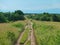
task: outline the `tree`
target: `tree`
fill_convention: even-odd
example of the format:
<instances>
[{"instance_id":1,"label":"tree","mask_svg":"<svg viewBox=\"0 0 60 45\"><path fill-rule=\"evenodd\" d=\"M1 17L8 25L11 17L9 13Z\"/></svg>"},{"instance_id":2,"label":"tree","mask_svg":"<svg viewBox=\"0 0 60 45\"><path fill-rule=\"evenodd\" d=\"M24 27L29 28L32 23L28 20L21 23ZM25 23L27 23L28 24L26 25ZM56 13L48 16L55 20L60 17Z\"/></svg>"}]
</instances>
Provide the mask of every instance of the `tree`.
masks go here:
<instances>
[{"instance_id":1,"label":"tree","mask_svg":"<svg viewBox=\"0 0 60 45\"><path fill-rule=\"evenodd\" d=\"M54 14L55 15L52 15L53 22L54 21L59 21L58 17Z\"/></svg>"},{"instance_id":2,"label":"tree","mask_svg":"<svg viewBox=\"0 0 60 45\"><path fill-rule=\"evenodd\" d=\"M24 15L24 13L20 10L16 10L15 13L18 13L20 15Z\"/></svg>"},{"instance_id":3,"label":"tree","mask_svg":"<svg viewBox=\"0 0 60 45\"><path fill-rule=\"evenodd\" d=\"M20 10L18 10L14 12L14 19L17 20L24 20L25 18L24 17L24 13Z\"/></svg>"},{"instance_id":4,"label":"tree","mask_svg":"<svg viewBox=\"0 0 60 45\"><path fill-rule=\"evenodd\" d=\"M0 23L5 22L9 21L7 19L1 11L0 14Z\"/></svg>"}]
</instances>

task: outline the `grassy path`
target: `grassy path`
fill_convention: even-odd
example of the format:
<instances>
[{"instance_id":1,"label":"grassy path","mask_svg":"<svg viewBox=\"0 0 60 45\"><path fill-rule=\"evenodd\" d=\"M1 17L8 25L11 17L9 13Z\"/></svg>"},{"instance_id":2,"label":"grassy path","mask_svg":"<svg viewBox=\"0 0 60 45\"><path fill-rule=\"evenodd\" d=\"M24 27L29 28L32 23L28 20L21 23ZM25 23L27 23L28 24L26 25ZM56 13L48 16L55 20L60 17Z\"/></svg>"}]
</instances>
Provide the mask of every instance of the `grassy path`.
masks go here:
<instances>
[{"instance_id":1,"label":"grassy path","mask_svg":"<svg viewBox=\"0 0 60 45\"><path fill-rule=\"evenodd\" d=\"M31 38L30 30L28 34L28 39L27 40L24 44L25 45L29 42L28 41L30 41L30 36Z\"/></svg>"},{"instance_id":2,"label":"grassy path","mask_svg":"<svg viewBox=\"0 0 60 45\"><path fill-rule=\"evenodd\" d=\"M20 34L18 39L15 44L16 45L21 45L20 42L24 33L25 33L25 29L28 28L30 29L28 33L28 39L26 41L23 45L26 45L29 40L31 43L30 45L36 45L35 40L34 31L32 25L33 27L33 23L30 21L28 21L28 23L25 27L24 31Z\"/></svg>"},{"instance_id":3,"label":"grassy path","mask_svg":"<svg viewBox=\"0 0 60 45\"><path fill-rule=\"evenodd\" d=\"M16 45L20 45L20 41L22 37L25 32L25 30L27 27L27 25L26 25L24 30L19 36L15 44Z\"/></svg>"}]
</instances>

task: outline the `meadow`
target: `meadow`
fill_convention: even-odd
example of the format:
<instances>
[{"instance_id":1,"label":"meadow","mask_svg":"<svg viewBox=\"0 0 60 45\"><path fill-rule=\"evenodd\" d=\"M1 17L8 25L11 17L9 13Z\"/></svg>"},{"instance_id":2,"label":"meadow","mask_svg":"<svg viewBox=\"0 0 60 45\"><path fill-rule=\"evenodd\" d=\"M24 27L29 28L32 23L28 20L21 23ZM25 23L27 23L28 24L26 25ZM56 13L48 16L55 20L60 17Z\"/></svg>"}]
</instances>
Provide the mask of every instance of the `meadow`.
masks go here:
<instances>
[{"instance_id":1,"label":"meadow","mask_svg":"<svg viewBox=\"0 0 60 45\"><path fill-rule=\"evenodd\" d=\"M17 39L20 33L23 31L22 28L23 27L25 26L25 22L23 21L16 21L16 22L4 23L0 23L0 45L13 45L14 43Z\"/></svg>"},{"instance_id":2,"label":"meadow","mask_svg":"<svg viewBox=\"0 0 60 45\"><path fill-rule=\"evenodd\" d=\"M34 25L33 26L35 33L37 45L60 45L60 22L55 22L43 21L34 21L36 20L33 21Z\"/></svg>"}]
</instances>

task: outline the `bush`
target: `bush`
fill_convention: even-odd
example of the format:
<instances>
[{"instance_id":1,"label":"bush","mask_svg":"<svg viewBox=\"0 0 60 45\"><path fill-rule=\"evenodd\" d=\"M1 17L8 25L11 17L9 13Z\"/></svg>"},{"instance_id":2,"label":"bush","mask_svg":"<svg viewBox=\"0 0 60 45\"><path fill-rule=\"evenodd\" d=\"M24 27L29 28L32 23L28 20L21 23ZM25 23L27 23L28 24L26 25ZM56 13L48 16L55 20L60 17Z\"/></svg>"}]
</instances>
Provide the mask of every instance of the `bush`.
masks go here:
<instances>
[{"instance_id":1,"label":"bush","mask_svg":"<svg viewBox=\"0 0 60 45\"><path fill-rule=\"evenodd\" d=\"M27 17L35 20L47 21L53 21L60 22L60 14L54 14L44 13L42 14L30 15Z\"/></svg>"}]
</instances>

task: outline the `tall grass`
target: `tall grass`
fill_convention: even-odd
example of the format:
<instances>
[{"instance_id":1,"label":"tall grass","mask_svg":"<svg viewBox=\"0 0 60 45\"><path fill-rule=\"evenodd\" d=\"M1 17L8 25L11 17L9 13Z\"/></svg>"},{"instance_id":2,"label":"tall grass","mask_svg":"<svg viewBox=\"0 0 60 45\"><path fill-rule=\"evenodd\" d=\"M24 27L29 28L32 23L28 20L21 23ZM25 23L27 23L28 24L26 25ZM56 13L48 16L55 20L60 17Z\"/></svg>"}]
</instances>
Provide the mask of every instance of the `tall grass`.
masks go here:
<instances>
[{"instance_id":1,"label":"tall grass","mask_svg":"<svg viewBox=\"0 0 60 45\"><path fill-rule=\"evenodd\" d=\"M24 24L24 21L15 21L17 22L9 23L0 23L0 45L13 45L12 41L13 39L13 42L17 39L22 30L21 31L22 27L21 29L22 25L21 27L22 24L24 27L25 22ZM16 26L19 22L21 25L19 27L21 28L18 28L12 25L16 24Z\"/></svg>"},{"instance_id":2,"label":"tall grass","mask_svg":"<svg viewBox=\"0 0 60 45\"><path fill-rule=\"evenodd\" d=\"M37 21L32 22L34 23L33 27L34 27L36 39L37 41L37 45L60 45L60 23L58 22L45 22ZM58 27L57 28L57 26L58 26Z\"/></svg>"},{"instance_id":3,"label":"tall grass","mask_svg":"<svg viewBox=\"0 0 60 45\"><path fill-rule=\"evenodd\" d=\"M20 23L15 23L17 24L13 24L13 26L19 28L23 28L24 25Z\"/></svg>"}]
</instances>

